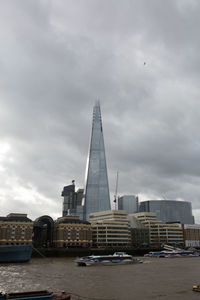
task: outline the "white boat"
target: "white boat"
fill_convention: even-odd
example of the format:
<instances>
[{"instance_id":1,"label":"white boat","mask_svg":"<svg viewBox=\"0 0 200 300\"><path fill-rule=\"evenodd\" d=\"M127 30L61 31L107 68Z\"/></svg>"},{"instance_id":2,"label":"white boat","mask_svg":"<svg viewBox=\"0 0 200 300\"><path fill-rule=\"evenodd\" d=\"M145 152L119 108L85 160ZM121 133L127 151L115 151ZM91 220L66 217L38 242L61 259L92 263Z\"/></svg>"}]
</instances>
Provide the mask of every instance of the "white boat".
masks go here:
<instances>
[{"instance_id":1,"label":"white boat","mask_svg":"<svg viewBox=\"0 0 200 300\"><path fill-rule=\"evenodd\" d=\"M197 251L181 250L175 250L169 251L164 250L160 251L150 252L149 253L144 255L144 256L149 257L162 257L166 258L181 257L196 257L200 256L200 253Z\"/></svg>"},{"instance_id":2,"label":"white boat","mask_svg":"<svg viewBox=\"0 0 200 300\"><path fill-rule=\"evenodd\" d=\"M75 262L76 262L78 266L83 266L98 265L106 265L121 264L125 264L142 263L142 261L137 258L135 258L131 255L127 254L124 252L116 252L112 255L93 255L84 257L76 258Z\"/></svg>"}]
</instances>

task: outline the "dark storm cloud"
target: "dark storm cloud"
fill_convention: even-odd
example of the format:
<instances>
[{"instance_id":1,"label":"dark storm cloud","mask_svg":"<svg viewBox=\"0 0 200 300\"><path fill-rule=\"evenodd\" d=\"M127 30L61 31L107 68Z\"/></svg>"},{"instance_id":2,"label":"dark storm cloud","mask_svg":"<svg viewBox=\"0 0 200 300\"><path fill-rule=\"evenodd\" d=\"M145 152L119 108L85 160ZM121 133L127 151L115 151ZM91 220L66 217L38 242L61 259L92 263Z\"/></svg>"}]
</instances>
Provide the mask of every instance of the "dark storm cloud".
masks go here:
<instances>
[{"instance_id":1,"label":"dark storm cloud","mask_svg":"<svg viewBox=\"0 0 200 300\"><path fill-rule=\"evenodd\" d=\"M2 1L0 5L0 157L0 171L1 175L0 198L2 215L12 211L28 212L32 219L45 213L55 217L61 214L62 201L60 195L63 186L75 178L78 187L83 187L92 115L92 106L98 97L101 101L102 115L111 195L115 188L116 173L119 169L119 194L135 193L140 195L141 199L151 197L190 200L198 213L199 205L199 183L200 169L198 165L200 149L199 119L200 115L199 93L199 83L200 61L199 54L200 38L198 33L200 5L197 1L181 0L171 1L99 1L30 1L15 2L11 1Z\"/></svg>"}]
</instances>

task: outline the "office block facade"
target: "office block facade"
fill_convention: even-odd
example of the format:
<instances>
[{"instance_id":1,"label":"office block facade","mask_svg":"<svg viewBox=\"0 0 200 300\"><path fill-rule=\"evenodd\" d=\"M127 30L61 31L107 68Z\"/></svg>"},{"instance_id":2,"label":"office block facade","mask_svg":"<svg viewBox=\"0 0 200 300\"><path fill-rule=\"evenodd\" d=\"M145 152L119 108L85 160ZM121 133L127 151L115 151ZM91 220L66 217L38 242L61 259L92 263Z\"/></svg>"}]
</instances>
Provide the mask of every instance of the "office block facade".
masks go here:
<instances>
[{"instance_id":1,"label":"office block facade","mask_svg":"<svg viewBox=\"0 0 200 300\"><path fill-rule=\"evenodd\" d=\"M200 225L198 224L182 224L184 239L184 243L186 248L190 247L199 248L200 248Z\"/></svg>"},{"instance_id":2,"label":"office block facade","mask_svg":"<svg viewBox=\"0 0 200 300\"><path fill-rule=\"evenodd\" d=\"M63 216L71 215L71 214L73 215L76 210L76 200L75 185L73 181L73 184L64 187L61 195L64 197L63 204Z\"/></svg>"},{"instance_id":3,"label":"office block facade","mask_svg":"<svg viewBox=\"0 0 200 300\"><path fill-rule=\"evenodd\" d=\"M66 215L77 216L81 218L79 219L83 219L83 207L82 203L83 199L83 194L84 190L82 189L78 189L75 193L75 184L73 180L72 184L64 187L61 195L64 199L63 200L63 209L62 216L68 216Z\"/></svg>"},{"instance_id":4,"label":"office block facade","mask_svg":"<svg viewBox=\"0 0 200 300\"><path fill-rule=\"evenodd\" d=\"M165 223L170 222L176 223L177 222L184 224L194 224L194 218L192 214L192 207L190 202L174 200L150 200L146 201L140 202L139 208L139 212L152 212L156 213L158 219Z\"/></svg>"},{"instance_id":5,"label":"office block facade","mask_svg":"<svg viewBox=\"0 0 200 300\"><path fill-rule=\"evenodd\" d=\"M134 215L135 214L129 214L128 217L130 221L131 233L131 243L132 247L138 248L142 248L149 247L150 241L149 232L149 228L148 228L143 224L139 221L137 219Z\"/></svg>"},{"instance_id":6,"label":"office block facade","mask_svg":"<svg viewBox=\"0 0 200 300\"><path fill-rule=\"evenodd\" d=\"M182 227L178 224L168 224L161 222L163 221L158 220L155 213L147 212L143 212L135 214L134 213L134 217L145 226L149 229L149 242L150 246L155 247L161 247L165 244L183 247L184 243L183 236L183 232Z\"/></svg>"},{"instance_id":7,"label":"office block facade","mask_svg":"<svg viewBox=\"0 0 200 300\"><path fill-rule=\"evenodd\" d=\"M76 192L76 205L78 206L82 206L83 202L83 199L84 189L79 188Z\"/></svg>"},{"instance_id":8,"label":"office block facade","mask_svg":"<svg viewBox=\"0 0 200 300\"><path fill-rule=\"evenodd\" d=\"M93 234L93 245L96 247L131 247L131 240L130 223L127 215L125 211L121 210L109 210L90 214L90 220L92 228Z\"/></svg>"},{"instance_id":9,"label":"office block facade","mask_svg":"<svg viewBox=\"0 0 200 300\"><path fill-rule=\"evenodd\" d=\"M134 195L125 195L118 198L118 209L120 210L124 210L128 213L127 214L137 213L138 211L138 197Z\"/></svg>"}]
</instances>

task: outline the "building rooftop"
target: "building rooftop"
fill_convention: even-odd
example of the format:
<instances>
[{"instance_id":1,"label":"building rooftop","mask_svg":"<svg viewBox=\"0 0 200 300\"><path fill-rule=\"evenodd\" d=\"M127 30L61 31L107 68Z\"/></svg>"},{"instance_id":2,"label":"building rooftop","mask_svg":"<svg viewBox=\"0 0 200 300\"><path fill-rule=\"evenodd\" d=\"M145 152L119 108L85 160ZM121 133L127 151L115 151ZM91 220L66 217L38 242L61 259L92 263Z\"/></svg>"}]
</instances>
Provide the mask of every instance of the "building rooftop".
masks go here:
<instances>
[{"instance_id":1,"label":"building rooftop","mask_svg":"<svg viewBox=\"0 0 200 300\"><path fill-rule=\"evenodd\" d=\"M67 224L65 223L72 224L85 224L90 225L90 223L89 222L84 220L79 220L81 219L77 216L64 216L66 217L61 217L56 220L55 223L58 224Z\"/></svg>"},{"instance_id":2,"label":"building rooftop","mask_svg":"<svg viewBox=\"0 0 200 300\"><path fill-rule=\"evenodd\" d=\"M17 213L11 213L9 214L5 217L0 217L0 222L32 222L32 220L27 217L27 214Z\"/></svg>"}]
</instances>

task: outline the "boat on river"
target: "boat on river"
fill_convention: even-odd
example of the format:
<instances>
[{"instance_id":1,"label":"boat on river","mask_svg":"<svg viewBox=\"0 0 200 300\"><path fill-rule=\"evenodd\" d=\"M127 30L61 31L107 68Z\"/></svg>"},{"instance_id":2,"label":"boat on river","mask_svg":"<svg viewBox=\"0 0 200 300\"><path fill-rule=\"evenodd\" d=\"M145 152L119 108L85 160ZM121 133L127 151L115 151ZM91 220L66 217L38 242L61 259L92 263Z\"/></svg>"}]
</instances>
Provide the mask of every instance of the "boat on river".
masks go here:
<instances>
[{"instance_id":1,"label":"boat on river","mask_svg":"<svg viewBox=\"0 0 200 300\"><path fill-rule=\"evenodd\" d=\"M0 245L0 263L5 263L22 262L26 262L30 260L32 253L32 244L24 245L20 244L22 245Z\"/></svg>"},{"instance_id":2,"label":"boat on river","mask_svg":"<svg viewBox=\"0 0 200 300\"><path fill-rule=\"evenodd\" d=\"M12 293L4 294L0 293L0 300L9 300L7 299L14 300L70 300L71 298L71 297L70 293L66 292L58 292L54 293L44 290L42 291L23 292L19 293Z\"/></svg>"},{"instance_id":3,"label":"boat on river","mask_svg":"<svg viewBox=\"0 0 200 300\"><path fill-rule=\"evenodd\" d=\"M198 292L200 292L200 285L194 285L193 287L193 291Z\"/></svg>"},{"instance_id":4,"label":"boat on river","mask_svg":"<svg viewBox=\"0 0 200 300\"><path fill-rule=\"evenodd\" d=\"M199 257L200 255L200 253L197 251L181 250L177 250L167 251L164 250L160 251L150 252L144 255L146 257L154 257L165 258L182 257Z\"/></svg>"},{"instance_id":5,"label":"boat on river","mask_svg":"<svg viewBox=\"0 0 200 300\"><path fill-rule=\"evenodd\" d=\"M137 258L136 258L131 255L127 254L123 252L116 252L112 255L93 255L84 257L76 258L76 260L75 261L78 266L82 266L99 265L104 265L123 264L127 264L142 263L142 261Z\"/></svg>"}]
</instances>

